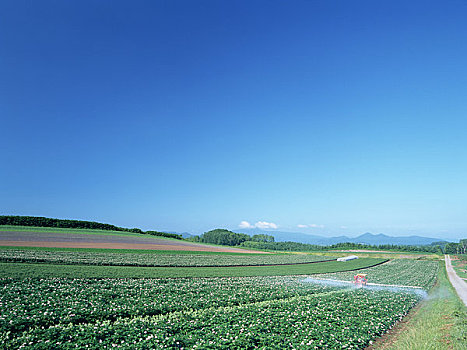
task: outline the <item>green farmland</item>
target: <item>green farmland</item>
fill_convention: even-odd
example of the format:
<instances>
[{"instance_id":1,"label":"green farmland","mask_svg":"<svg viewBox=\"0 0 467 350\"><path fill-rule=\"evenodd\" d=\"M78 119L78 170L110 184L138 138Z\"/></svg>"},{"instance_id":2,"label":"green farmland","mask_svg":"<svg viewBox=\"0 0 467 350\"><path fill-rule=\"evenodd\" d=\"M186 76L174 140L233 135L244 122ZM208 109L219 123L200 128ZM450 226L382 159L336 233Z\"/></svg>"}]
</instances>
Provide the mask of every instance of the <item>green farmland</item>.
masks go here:
<instances>
[{"instance_id":1,"label":"green farmland","mask_svg":"<svg viewBox=\"0 0 467 350\"><path fill-rule=\"evenodd\" d=\"M366 258L357 260L348 264L335 261L294 265L258 266L206 267L151 267L109 266L70 265L48 264L12 263L0 263L0 277L22 278L27 277L41 278L64 277L72 276L78 278L124 278L191 277L264 276L303 275L334 272L361 269L383 263L387 260L381 259Z\"/></svg>"},{"instance_id":2,"label":"green farmland","mask_svg":"<svg viewBox=\"0 0 467 350\"><path fill-rule=\"evenodd\" d=\"M441 271L439 261L408 259L389 259L382 257L365 257L345 262L335 261L337 254L266 254L120 249L25 247L5 247L0 247L0 302L2 306L0 318L0 339L5 349L49 349L51 345L58 349L80 348L101 349L162 349L169 348L192 349L239 349L252 348L281 349L285 347L300 349L364 349L392 328L426 297L425 291L430 291ZM424 290L355 288L352 284L325 282L329 280L351 281L356 272L366 273L370 282L416 286ZM462 342L461 326L455 324L450 340L451 349L460 349Z\"/></svg>"}]
</instances>

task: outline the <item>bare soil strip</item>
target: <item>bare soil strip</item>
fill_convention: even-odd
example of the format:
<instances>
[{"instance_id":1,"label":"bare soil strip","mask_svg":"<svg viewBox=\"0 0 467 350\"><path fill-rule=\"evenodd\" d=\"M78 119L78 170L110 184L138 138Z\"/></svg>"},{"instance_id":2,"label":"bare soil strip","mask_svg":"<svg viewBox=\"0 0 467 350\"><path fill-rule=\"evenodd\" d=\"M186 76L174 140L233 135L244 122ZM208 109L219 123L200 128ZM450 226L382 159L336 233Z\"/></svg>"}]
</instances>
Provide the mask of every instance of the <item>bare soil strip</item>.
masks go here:
<instances>
[{"instance_id":1,"label":"bare soil strip","mask_svg":"<svg viewBox=\"0 0 467 350\"><path fill-rule=\"evenodd\" d=\"M455 289L459 297L463 302L467 307L467 284L464 280L459 277L455 271L452 266L450 257L449 255L445 255L445 261L447 273L450 281L452 285Z\"/></svg>"}]
</instances>

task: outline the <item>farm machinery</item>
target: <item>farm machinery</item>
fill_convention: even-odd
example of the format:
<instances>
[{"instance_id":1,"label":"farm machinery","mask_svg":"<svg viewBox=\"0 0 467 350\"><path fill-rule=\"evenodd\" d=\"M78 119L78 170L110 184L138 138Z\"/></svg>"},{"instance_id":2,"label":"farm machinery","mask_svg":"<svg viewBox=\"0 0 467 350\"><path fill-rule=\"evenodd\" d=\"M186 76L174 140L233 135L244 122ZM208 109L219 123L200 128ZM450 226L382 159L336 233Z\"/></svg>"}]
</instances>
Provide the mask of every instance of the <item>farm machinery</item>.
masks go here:
<instances>
[{"instance_id":1,"label":"farm machinery","mask_svg":"<svg viewBox=\"0 0 467 350\"><path fill-rule=\"evenodd\" d=\"M367 274L357 274L354 276L354 280L353 283L357 286L361 287L366 286L367 282Z\"/></svg>"}]
</instances>

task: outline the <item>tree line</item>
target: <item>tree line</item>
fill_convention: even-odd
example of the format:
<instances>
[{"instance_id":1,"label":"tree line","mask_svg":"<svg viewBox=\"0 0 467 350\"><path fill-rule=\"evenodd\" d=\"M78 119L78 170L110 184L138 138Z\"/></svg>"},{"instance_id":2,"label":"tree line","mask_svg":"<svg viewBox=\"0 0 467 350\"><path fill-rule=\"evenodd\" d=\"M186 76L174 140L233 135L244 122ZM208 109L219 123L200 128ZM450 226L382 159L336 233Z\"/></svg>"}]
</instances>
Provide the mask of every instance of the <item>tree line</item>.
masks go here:
<instances>
[{"instance_id":1,"label":"tree line","mask_svg":"<svg viewBox=\"0 0 467 350\"><path fill-rule=\"evenodd\" d=\"M189 241L208 243L221 245L234 246L238 246L250 241L254 242L263 243L269 243L274 242L274 237L266 234L261 234L250 236L246 234L242 233L237 233L224 229L217 229L206 232L200 236L194 236L188 239Z\"/></svg>"},{"instance_id":2,"label":"tree line","mask_svg":"<svg viewBox=\"0 0 467 350\"><path fill-rule=\"evenodd\" d=\"M207 232L200 236L195 236L189 239L190 241L232 246L237 246L254 249L285 251L312 251L335 250L363 249L372 250L385 250L396 251L417 252L436 253L440 254L447 253L465 253L467 249L467 239L462 240L458 243L444 242L446 241L435 242L430 245L407 245L389 244L375 245L347 242L325 246L288 241L284 242L275 242L273 236L265 234L249 236L243 233L237 233L224 229L216 229Z\"/></svg>"},{"instance_id":3,"label":"tree line","mask_svg":"<svg viewBox=\"0 0 467 350\"><path fill-rule=\"evenodd\" d=\"M444 245L444 251L442 251L446 254L467 254L467 239L462 239L458 242L460 243L455 243L449 242Z\"/></svg>"},{"instance_id":4,"label":"tree line","mask_svg":"<svg viewBox=\"0 0 467 350\"><path fill-rule=\"evenodd\" d=\"M447 242L436 242L437 244L414 246L416 245L401 245L391 244L373 245L357 243L347 242L325 246L301 243L288 241L284 242L262 242L244 241L241 245L248 248L269 250L288 251L312 251L335 250L363 249L368 250L382 250L393 251L416 252L426 253L447 254L467 254L467 239L462 239L459 243Z\"/></svg>"},{"instance_id":5,"label":"tree line","mask_svg":"<svg viewBox=\"0 0 467 350\"><path fill-rule=\"evenodd\" d=\"M419 245L421 246L413 245L408 245L388 244L374 245L358 243L346 242L342 242L344 243L339 243L328 246L325 247L330 250L337 249L355 249L376 250L374 249L383 250L391 250L398 251L415 252L438 253L444 253L440 245Z\"/></svg>"},{"instance_id":6,"label":"tree line","mask_svg":"<svg viewBox=\"0 0 467 350\"><path fill-rule=\"evenodd\" d=\"M91 221L60 219L42 217L30 216L0 216L0 225L21 226L47 227L60 228L88 229L117 231L128 232L161 236L171 238L182 239L182 236L178 234L155 231L144 231L138 228L124 228L113 225Z\"/></svg>"},{"instance_id":7,"label":"tree line","mask_svg":"<svg viewBox=\"0 0 467 350\"><path fill-rule=\"evenodd\" d=\"M325 247L317 245L288 241L282 242L268 242L248 241L242 242L242 246L247 248L268 250L283 251L313 251L324 250Z\"/></svg>"}]
</instances>

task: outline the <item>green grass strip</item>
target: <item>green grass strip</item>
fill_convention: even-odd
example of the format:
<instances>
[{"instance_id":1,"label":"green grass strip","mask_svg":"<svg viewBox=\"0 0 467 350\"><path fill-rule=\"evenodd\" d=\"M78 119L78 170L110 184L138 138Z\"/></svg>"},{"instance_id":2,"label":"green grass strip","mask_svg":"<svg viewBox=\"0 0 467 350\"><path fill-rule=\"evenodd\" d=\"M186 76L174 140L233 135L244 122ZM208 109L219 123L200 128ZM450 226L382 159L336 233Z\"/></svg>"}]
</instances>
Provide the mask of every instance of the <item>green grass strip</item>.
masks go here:
<instances>
[{"instance_id":1,"label":"green grass strip","mask_svg":"<svg viewBox=\"0 0 467 350\"><path fill-rule=\"evenodd\" d=\"M462 258L462 255L458 255L458 257L464 259L465 260L452 260L452 265L455 271L460 278L462 278L467 279L467 264L466 266L467 259L464 257Z\"/></svg>"},{"instance_id":2,"label":"green grass strip","mask_svg":"<svg viewBox=\"0 0 467 350\"><path fill-rule=\"evenodd\" d=\"M23 263L0 263L0 277L23 278L43 278L58 277L81 278L144 278L173 277L224 277L259 276L304 275L323 273L338 272L365 268L377 265L386 262L387 259L365 258L344 262L332 261L299 265L237 267L145 267L90 266L74 265L35 264Z\"/></svg>"}]
</instances>

